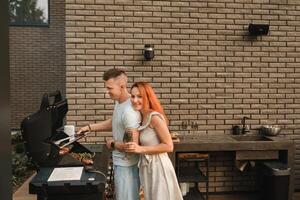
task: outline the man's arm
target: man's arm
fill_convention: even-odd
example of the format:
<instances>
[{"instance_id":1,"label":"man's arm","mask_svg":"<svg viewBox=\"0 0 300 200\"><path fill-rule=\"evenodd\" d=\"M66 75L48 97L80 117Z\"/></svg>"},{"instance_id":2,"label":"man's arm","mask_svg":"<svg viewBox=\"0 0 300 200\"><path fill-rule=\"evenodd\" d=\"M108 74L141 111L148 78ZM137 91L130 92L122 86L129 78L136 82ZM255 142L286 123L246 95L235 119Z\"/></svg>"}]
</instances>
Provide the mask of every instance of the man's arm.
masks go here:
<instances>
[{"instance_id":1,"label":"man's arm","mask_svg":"<svg viewBox=\"0 0 300 200\"><path fill-rule=\"evenodd\" d=\"M122 119L123 124L126 129L126 131L128 131L132 132L132 138L133 142L137 143L138 145L139 141L139 133L137 129L140 126L141 116L140 112L134 110L130 108L124 112L124 116L123 114ZM125 143L124 143L121 141L114 141L110 140L106 142L108 147L114 146L114 148L120 151L124 152L126 147ZM114 142L114 143L112 146L111 143Z\"/></svg>"},{"instance_id":2,"label":"man's arm","mask_svg":"<svg viewBox=\"0 0 300 200\"><path fill-rule=\"evenodd\" d=\"M109 140L107 145L111 148L111 143L114 142L114 148L120 151L124 152L126 147L125 143L118 141ZM138 144L139 144L139 133L137 129L135 128L129 128L127 129L126 130L126 131L130 131L132 135L132 141Z\"/></svg>"},{"instance_id":3,"label":"man's arm","mask_svg":"<svg viewBox=\"0 0 300 200\"><path fill-rule=\"evenodd\" d=\"M91 124L90 125L91 131L111 131L112 129L112 119L110 119L112 118L108 119L99 123Z\"/></svg>"},{"instance_id":4,"label":"man's arm","mask_svg":"<svg viewBox=\"0 0 300 200\"><path fill-rule=\"evenodd\" d=\"M88 132L97 131L111 131L112 129L112 119L110 119L112 118L108 119L104 121L98 123L92 124L90 124L81 128L77 133L77 134L81 134L79 133L90 131Z\"/></svg>"}]
</instances>

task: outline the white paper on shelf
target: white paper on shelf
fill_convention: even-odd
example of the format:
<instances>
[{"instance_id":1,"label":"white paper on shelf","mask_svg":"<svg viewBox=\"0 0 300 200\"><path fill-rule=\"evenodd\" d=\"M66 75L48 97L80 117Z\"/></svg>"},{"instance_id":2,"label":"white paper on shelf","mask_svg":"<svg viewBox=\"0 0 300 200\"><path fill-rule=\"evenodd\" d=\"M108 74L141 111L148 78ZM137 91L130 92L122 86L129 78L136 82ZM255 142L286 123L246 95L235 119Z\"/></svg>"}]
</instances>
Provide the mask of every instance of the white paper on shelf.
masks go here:
<instances>
[{"instance_id":1,"label":"white paper on shelf","mask_svg":"<svg viewBox=\"0 0 300 200\"><path fill-rule=\"evenodd\" d=\"M76 180L80 180L82 175L83 167L61 167L59 168L54 168L54 169L48 179L48 182L55 181L65 181Z\"/></svg>"}]
</instances>

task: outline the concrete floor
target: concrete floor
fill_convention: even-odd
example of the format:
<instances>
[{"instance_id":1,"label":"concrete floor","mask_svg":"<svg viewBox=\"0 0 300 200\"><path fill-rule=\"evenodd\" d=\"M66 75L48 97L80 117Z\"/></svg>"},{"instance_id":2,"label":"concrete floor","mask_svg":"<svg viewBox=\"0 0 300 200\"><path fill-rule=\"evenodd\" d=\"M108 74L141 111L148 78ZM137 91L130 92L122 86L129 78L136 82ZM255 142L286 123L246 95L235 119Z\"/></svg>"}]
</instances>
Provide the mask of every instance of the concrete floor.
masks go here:
<instances>
[{"instance_id":1,"label":"concrete floor","mask_svg":"<svg viewBox=\"0 0 300 200\"><path fill-rule=\"evenodd\" d=\"M35 174L29 178L13 195L13 200L36 200L36 195L34 195L28 194L29 184L31 180L34 176ZM256 200L254 196L245 197L245 195L210 195L209 198L209 200ZM300 200L300 192L294 194L294 200Z\"/></svg>"},{"instance_id":2,"label":"concrete floor","mask_svg":"<svg viewBox=\"0 0 300 200\"><path fill-rule=\"evenodd\" d=\"M35 175L34 173L30 178L26 180L26 181L13 195L13 200L35 200L37 199L36 195L32 195L28 193L29 189L29 184L31 180Z\"/></svg>"}]
</instances>

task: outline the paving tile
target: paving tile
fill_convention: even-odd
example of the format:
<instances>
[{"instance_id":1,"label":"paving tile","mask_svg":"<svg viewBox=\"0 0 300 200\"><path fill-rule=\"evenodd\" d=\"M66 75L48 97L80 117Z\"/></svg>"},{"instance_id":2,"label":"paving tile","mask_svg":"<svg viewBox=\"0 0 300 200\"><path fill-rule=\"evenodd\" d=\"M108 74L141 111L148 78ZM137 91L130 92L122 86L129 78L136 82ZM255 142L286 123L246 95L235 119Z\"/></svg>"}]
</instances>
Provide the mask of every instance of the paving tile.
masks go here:
<instances>
[{"instance_id":1,"label":"paving tile","mask_svg":"<svg viewBox=\"0 0 300 200\"><path fill-rule=\"evenodd\" d=\"M31 180L36 174L35 172L31 177L26 180L23 185L19 188L18 189L13 195L13 200L36 200L36 195L29 194L29 184Z\"/></svg>"}]
</instances>

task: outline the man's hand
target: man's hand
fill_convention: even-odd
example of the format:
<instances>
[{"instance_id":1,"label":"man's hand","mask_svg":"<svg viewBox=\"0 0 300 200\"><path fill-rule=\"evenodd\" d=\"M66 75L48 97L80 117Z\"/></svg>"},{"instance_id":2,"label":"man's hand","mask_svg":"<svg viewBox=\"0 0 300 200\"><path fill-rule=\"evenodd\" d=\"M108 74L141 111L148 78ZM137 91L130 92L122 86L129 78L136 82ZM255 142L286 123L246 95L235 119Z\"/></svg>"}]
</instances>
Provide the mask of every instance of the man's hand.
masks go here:
<instances>
[{"instance_id":1,"label":"man's hand","mask_svg":"<svg viewBox=\"0 0 300 200\"><path fill-rule=\"evenodd\" d=\"M123 152L125 151L125 143L116 141L110 138L111 139L107 139L106 141L106 145L108 149L113 150L117 150ZM112 148L112 143L114 143L114 148Z\"/></svg>"},{"instance_id":2,"label":"man's hand","mask_svg":"<svg viewBox=\"0 0 300 200\"><path fill-rule=\"evenodd\" d=\"M90 131L90 130L89 126L85 126L81 128L77 131L76 136L79 136L84 134L85 133Z\"/></svg>"}]
</instances>

